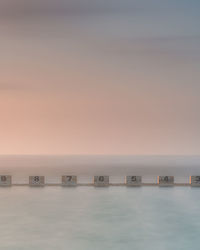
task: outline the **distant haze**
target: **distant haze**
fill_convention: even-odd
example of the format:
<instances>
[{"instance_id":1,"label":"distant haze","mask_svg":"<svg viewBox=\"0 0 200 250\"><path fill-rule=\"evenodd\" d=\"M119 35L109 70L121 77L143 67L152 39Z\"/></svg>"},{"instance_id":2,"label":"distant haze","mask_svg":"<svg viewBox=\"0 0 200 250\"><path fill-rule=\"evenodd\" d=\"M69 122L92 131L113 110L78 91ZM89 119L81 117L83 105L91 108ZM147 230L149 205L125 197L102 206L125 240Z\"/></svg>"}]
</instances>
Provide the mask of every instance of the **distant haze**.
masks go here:
<instances>
[{"instance_id":1,"label":"distant haze","mask_svg":"<svg viewBox=\"0 0 200 250\"><path fill-rule=\"evenodd\" d=\"M0 154L133 154L137 155L154 154L192 155L200 153L200 46L200 0L194 0L54 0L0 0L0 7L0 125Z\"/></svg>"}]
</instances>

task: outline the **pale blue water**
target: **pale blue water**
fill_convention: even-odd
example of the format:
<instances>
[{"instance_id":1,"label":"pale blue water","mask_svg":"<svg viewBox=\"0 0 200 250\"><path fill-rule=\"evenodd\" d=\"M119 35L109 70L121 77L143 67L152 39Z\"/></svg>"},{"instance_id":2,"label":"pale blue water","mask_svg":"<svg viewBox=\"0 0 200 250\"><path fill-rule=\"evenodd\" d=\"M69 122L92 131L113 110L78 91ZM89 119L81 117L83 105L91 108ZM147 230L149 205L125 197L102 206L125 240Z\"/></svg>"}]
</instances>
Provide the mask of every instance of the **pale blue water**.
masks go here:
<instances>
[{"instance_id":1,"label":"pale blue water","mask_svg":"<svg viewBox=\"0 0 200 250\"><path fill-rule=\"evenodd\" d=\"M170 188L148 187L135 188L119 187L100 188L88 187L64 188L58 187L32 188L27 187L22 187L0 188L0 249L5 250L30 250L34 249L47 250L64 250L68 249L77 250L98 250L107 249L124 250L129 249L142 250L146 249L151 250L178 250L199 249L200 221L200 189L188 187L176 187Z\"/></svg>"}]
</instances>

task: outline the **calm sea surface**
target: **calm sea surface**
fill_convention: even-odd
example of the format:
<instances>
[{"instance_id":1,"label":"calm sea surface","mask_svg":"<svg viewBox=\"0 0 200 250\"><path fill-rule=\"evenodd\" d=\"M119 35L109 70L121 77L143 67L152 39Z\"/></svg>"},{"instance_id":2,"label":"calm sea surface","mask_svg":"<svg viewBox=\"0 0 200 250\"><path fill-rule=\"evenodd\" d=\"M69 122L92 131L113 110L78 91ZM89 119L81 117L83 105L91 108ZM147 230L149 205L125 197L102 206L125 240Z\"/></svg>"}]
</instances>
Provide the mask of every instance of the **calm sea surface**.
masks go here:
<instances>
[{"instance_id":1,"label":"calm sea surface","mask_svg":"<svg viewBox=\"0 0 200 250\"><path fill-rule=\"evenodd\" d=\"M57 177L63 174L74 174L80 176L92 176L96 174L107 174L113 176L123 176L127 174L144 175L168 175L181 176L200 175L200 156L134 156L90 155L53 156L37 155L2 156L0 154L0 173L5 174L11 174L16 181L30 175L44 175L48 177Z\"/></svg>"},{"instance_id":2,"label":"calm sea surface","mask_svg":"<svg viewBox=\"0 0 200 250\"><path fill-rule=\"evenodd\" d=\"M27 184L28 182L29 175L45 175L45 179L46 183L57 184L61 182L61 175L78 175L78 183L92 183L94 175L109 175L111 183L124 183L124 176L129 175L139 175L143 176L143 183L156 183L156 176L161 175L171 175L175 176L175 182L180 183L189 183L189 176L194 175L200 175L200 156L111 156L113 155L107 156L102 155L96 156L85 156L74 155L68 156L43 156L45 155L27 156L20 155L18 156L0 156L0 174L7 174L12 175L12 180L14 184Z\"/></svg>"},{"instance_id":3,"label":"calm sea surface","mask_svg":"<svg viewBox=\"0 0 200 250\"><path fill-rule=\"evenodd\" d=\"M22 187L0 188L0 195L1 199L0 208L0 249L5 250L31 250L35 249L46 250L64 250L68 249L77 250L123 249L150 250L166 250L171 249L178 250L199 249L200 221L200 189L187 187L162 188L156 187L145 187L137 188L115 187L104 188L84 187L68 188L56 187L32 188L27 187Z\"/></svg>"}]
</instances>

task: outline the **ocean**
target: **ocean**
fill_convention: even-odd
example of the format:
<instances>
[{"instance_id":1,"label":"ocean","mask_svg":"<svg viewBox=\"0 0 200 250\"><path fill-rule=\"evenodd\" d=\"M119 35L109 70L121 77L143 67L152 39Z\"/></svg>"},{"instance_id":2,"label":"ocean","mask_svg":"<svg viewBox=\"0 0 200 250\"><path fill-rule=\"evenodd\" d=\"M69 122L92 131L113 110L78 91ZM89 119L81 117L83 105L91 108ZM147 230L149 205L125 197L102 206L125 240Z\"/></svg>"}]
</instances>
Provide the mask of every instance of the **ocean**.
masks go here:
<instances>
[{"instance_id":1,"label":"ocean","mask_svg":"<svg viewBox=\"0 0 200 250\"><path fill-rule=\"evenodd\" d=\"M143 178L143 182L152 183L156 182L156 176L161 175L171 175L175 176L175 182L180 183L189 182L189 176L194 175L200 175L200 156L137 156L93 155L79 155L59 156L37 155L17 155L13 156L5 155L0 157L0 174L5 174L12 175L13 183L16 184L27 184L28 182L29 175L44 175L47 183L57 184L61 182L60 178L63 175L77 175L79 183L91 183L94 175L110 175L110 181L114 183L123 183L125 175L141 175Z\"/></svg>"},{"instance_id":2,"label":"ocean","mask_svg":"<svg viewBox=\"0 0 200 250\"><path fill-rule=\"evenodd\" d=\"M65 187L55 186L39 187L14 186L0 188L1 201L0 206L0 249L5 250L64 250L68 249L77 250L98 250L107 249L124 250L129 249L142 250L146 249L151 250L179 250L198 249L199 245L200 223L199 209L200 205L200 188L184 187L164 187L166 188L148 186L136 187L112 186L105 188L96 188L92 186ZM117 176L135 173L149 176L153 175L168 174L185 177L192 174L199 174L199 156L193 156L188 157L176 156L148 157L136 156L52 156L0 156L0 172L12 175L15 182L26 181L27 176L33 174L43 174L47 176L50 183L64 173L71 173L84 177L105 173L113 176Z\"/></svg>"}]
</instances>

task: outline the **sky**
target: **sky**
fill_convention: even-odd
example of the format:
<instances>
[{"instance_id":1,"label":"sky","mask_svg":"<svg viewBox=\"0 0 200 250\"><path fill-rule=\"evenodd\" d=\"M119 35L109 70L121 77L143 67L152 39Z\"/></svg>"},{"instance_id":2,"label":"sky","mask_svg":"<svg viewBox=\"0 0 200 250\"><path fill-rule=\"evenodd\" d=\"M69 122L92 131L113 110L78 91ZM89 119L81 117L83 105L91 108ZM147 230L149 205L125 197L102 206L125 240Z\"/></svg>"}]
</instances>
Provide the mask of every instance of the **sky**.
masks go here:
<instances>
[{"instance_id":1,"label":"sky","mask_svg":"<svg viewBox=\"0 0 200 250\"><path fill-rule=\"evenodd\" d=\"M191 155L200 153L200 108L200 0L194 0L27 0L0 0L0 154L129 154L140 155L154 154L158 155L169 154Z\"/></svg>"}]
</instances>

